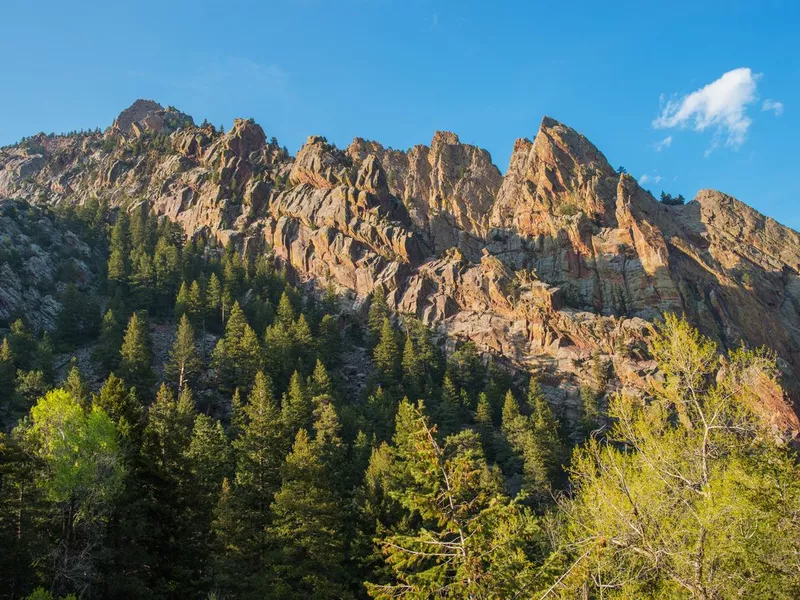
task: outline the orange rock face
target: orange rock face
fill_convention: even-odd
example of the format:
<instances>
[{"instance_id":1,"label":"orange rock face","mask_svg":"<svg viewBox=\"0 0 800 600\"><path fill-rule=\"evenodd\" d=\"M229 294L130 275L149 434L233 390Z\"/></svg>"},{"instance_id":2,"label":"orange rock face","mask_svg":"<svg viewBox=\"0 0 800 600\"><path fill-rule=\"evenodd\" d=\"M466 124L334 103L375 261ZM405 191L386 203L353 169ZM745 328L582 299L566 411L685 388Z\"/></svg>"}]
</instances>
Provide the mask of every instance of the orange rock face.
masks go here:
<instances>
[{"instance_id":1,"label":"orange rock face","mask_svg":"<svg viewBox=\"0 0 800 600\"><path fill-rule=\"evenodd\" d=\"M665 311L681 313L724 347L766 345L776 350L789 383L800 375L800 235L720 192L704 191L683 207L662 205L627 175L620 175L585 137L551 118L544 118L534 140L518 139L504 177L485 150L461 143L455 133L437 132L430 145L399 152L358 138L344 151L313 135L293 158L251 120L237 120L225 135L210 126L197 127L183 114L141 100L122 113L105 135L45 139L39 153L17 147L0 149L0 196L50 202L79 202L100 195L121 206L136 198L148 201L156 211L182 224L188 235L235 242L245 252L271 252L308 281L331 282L349 293L355 307L379 285L397 310L413 314L452 337L470 339L513 364L537 370L560 386L552 391L568 408L577 404L577 389L587 374L587 359L596 351L612 359L619 387L644 385L653 367L642 350L649 323ZM168 149L152 147L148 131L168 136ZM137 136L143 145L137 154L130 149ZM778 406L769 394L765 404Z\"/></svg>"}]
</instances>

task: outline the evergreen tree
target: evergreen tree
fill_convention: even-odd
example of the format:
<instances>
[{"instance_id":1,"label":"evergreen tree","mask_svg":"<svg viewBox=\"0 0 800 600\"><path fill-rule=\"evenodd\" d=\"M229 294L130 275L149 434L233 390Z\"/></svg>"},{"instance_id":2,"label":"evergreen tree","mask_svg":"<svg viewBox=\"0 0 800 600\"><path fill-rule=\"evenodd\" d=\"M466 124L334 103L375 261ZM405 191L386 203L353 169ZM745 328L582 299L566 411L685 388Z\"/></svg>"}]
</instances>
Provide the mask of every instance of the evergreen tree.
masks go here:
<instances>
[{"instance_id":1,"label":"evergreen tree","mask_svg":"<svg viewBox=\"0 0 800 600\"><path fill-rule=\"evenodd\" d=\"M95 358L104 368L107 373L119 366L120 351L124 337L124 331L114 312L109 308L103 317L100 334L98 348L95 354Z\"/></svg>"},{"instance_id":2,"label":"evergreen tree","mask_svg":"<svg viewBox=\"0 0 800 600\"><path fill-rule=\"evenodd\" d=\"M224 319L220 311L221 307L222 293L221 285L216 273L212 273L209 279L204 300L205 308L205 313L213 326L217 326L221 325Z\"/></svg>"},{"instance_id":3,"label":"evergreen tree","mask_svg":"<svg viewBox=\"0 0 800 600\"><path fill-rule=\"evenodd\" d=\"M146 317L140 313L134 313L129 320L120 352L120 374L127 383L136 388L141 397L146 397L153 382L153 373L151 365L151 341Z\"/></svg>"},{"instance_id":4,"label":"evergreen tree","mask_svg":"<svg viewBox=\"0 0 800 600\"><path fill-rule=\"evenodd\" d=\"M266 366L269 373L278 386L286 386L292 372L296 367L294 351L294 344L289 329L277 322L266 329L264 339Z\"/></svg>"},{"instance_id":5,"label":"evergreen tree","mask_svg":"<svg viewBox=\"0 0 800 600\"><path fill-rule=\"evenodd\" d=\"M341 349L341 337L339 331L339 327L336 318L330 314L326 314L321 319L317 336L317 346L320 358L326 366L330 367L335 366L337 357Z\"/></svg>"},{"instance_id":6,"label":"evergreen tree","mask_svg":"<svg viewBox=\"0 0 800 600\"><path fill-rule=\"evenodd\" d=\"M475 416L476 429L482 445L484 453L488 460L493 460L495 456L495 431L492 419L492 410L486 393L480 393Z\"/></svg>"},{"instance_id":7,"label":"evergreen tree","mask_svg":"<svg viewBox=\"0 0 800 600\"><path fill-rule=\"evenodd\" d=\"M380 341L375 347L373 353L373 357L381 382L391 386L397 383L400 368L401 358L400 342L398 340L398 335L388 318L385 316L380 334Z\"/></svg>"},{"instance_id":8,"label":"evergreen tree","mask_svg":"<svg viewBox=\"0 0 800 600\"><path fill-rule=\"evenodd\" d=\"M129 219L127 214L123 211L119 211L116 216L116 220L112 229L109 250L109 257L107 269L107 276L109 281L122 285L127 284L130 268L129 260L131 248L130 249Z\"/></svg>"},{"instance_id":9,"label":"evergreen tree","mask_svg":"<svg viewBox=\"0 0 800 600\"><path fill-rule=\"evenodd\" d=\"M439 427L439 431L441 436L445 437L458 431L462 420L460 414L460 395L458 390L449 375L446 374L442 385L441 398L439 404L434 412L436 422Z\"/></svg>"},{"instance_id":10,"label":"evergreen tree","mask_svg":"<svg viewBox=\"0 0 800 600\"><path fill-rule=\"evenodd\" d=\"M189 288L184 280L180 286L175 302L175 307L174 311L175 317L179 318L184 315L188 314L190 309Z\"/></svg>"},{"instance_id":11,"label":"evergreen tree","mask_svg":"<svg viewBox=\"0 0 800 600\"><path fill-rule=\"evenodd\" d=\"M195 549L191 543L194 535L191 517L191 503L195 491L188 457L195 417L195 407L187 388L177 401L169 388L162 384L153 403L150 407L142 441L140 462L147 522L143 544L154 561L147 565L151 589L161 594L174 589L191 590L198 579L199 564Z\"/></svg>"},{"instance_id":12,"label":"evergreen tree","mask_svg":"<svg viewBox=\"0 0 800 600\"><path fill-rule=\"evenodd\" d=\"M74 356L71 364L72 364L65 381L63 387L78 403L84 409L88 408L90 401L90 388L83 379L77 366Z\"/></svg>"},{"instance_id":13,"label":"evergreen tree","mask_svg":"<svg viewBox=\"0 0 800 600\"><path fill-rule=\"evenodd\" d=\"M35 337L21 319L17 319L11 325L7 338L11 353L14 358L14 363L17 369L28 370L35 368L37 347L38 343Z\"/></svg>"},{"instance_id":14,"label":"evergreen tree","mask_svg":"<svg viewBox=\"0 0 800 600\"><path fill-rule=\"evenodd\" d=\"M215 508L220 496L223 480L231 474L233 462L231 445L220 422L214 420L206 415L198 414L195 420L190 443L185 455L189 466L192 493L188 509L188 519L192 524L191 534L192 538L191 545L196 548L199 562L198 568L202 575L202 584L206 589L211 583L213 575L211 565L214 543L212 529Z\"/></svg>"},{"instance_id":15,"label":"evergreen tree","mask_svg":"<svg viewBox=\"0 0 800 600\"><path fill-rule=\"evenodd\" d=\"M310 430L313 418L314 406L303 384L303 380L298 371L295 371L291 378L288 390L283 399L282 408L282 418L286 432L290 439L301 429Z\"/></svg>"},{"instance_id":16,"label":"evergreen tree","mask_svg":"<svg viewBox=\"0 0 800 600\"><path fill-rule=\"evenodd\" d=\"M137 396L134 388L128 388L123 380L112 373L104 383L99 392L92 397L92 404L106 412L115 424L123 442L128 441L130 447L135 447L140 435L143 424L144 411L141 403Z\"/></svg>"},{"instance_id":17,"label":"evergreen tree","mask_svg":"<svg viewBox=\"0 0 800 600\"><path fill-rule=\"evenodd\" d=\"M15 391L16 368L14 364L12 351L7 337L5 337L0 345L0 423L6 418L6 414L11 408L11 404L14 397Z\"/></svg>"},{"instance_id":18,"label":"evergreen tree","mask_svg":"<svg viewBox=\"0 0 800 600\"><path fill-rule=\"evenodd\" d=\"M414 346L411 334L407 335L406 338L402 356L403 382L405 393L411 397L419 397L422 392L425 373L424 370L424 365L420 356Z\"/></svg>"},{"instance_id":19,"label":"evergreen tree","mask_svg":"<svg viewBox=\"0 0 800 600\"><path fill-rule=\"evenodd\" d=\"M343 534L345 519L339 497L333 488L321 454L321 445L311 441L306 430L302 428L297 434L293 447L282 468L282 484L271 507L272 523L269 532L279 545L281 552L274 570L276 596L284 598L342 598L353 597L348 588L348 576L345 566L345 540Z\"/></svg>"},{"instance_id":20,"label":"evergreen tree","mask_svg":"<svg viewBox=\"0 0 800 600\"><path fill-rule=\"evenodd\" d=\"M227 323L224 336L217 344L213 352L212 363L217 370L221 385L223 390L232 390L236 388L249 389L257 372L263 368L263 357L261 347L256 334L248 324L245 316L237 301L234 305Z\"/></svg>"},{"instance_id":21,"label":"evergreen tree","mask_svg":"<svg viewBox=\"0 0 800 600\"><path fill-rule=\"evenodd\" d=\"M325 367L321 360L317 359L310 383L309 388L309 394L312 399L321 396L327 396L332 397L333 391L331 380Z\"/></svg>"},{"instance_id":22,"label":"evergreen tree","mask_svg":"<svg viewBox=\"0 0 800 600\"><path fill-rule=\"evenodd\" d=\"M295 320L295 312L288 292L285 290L282 294L278 306L276 315L278 322L288 329L292 326Z\"/></svg>"},{"instance_id":23,"label":"evergreen tree","mask_svg":"<svg viewBox=\"0 0 800 600\"><path fill-rule=\"evenodd\" d=\"M176 384L178 389L183 389L185 385L192 385L202 366L198 353L193 329L188 317L185 313L180 319L172 348L170 352L170 358L166 371Z\"/></svg>"},{"instance_id":24,"label":"evergreen tree","mask_svg":"<svg viewBox=\"0 0 800 600\"><path fill-rule=\"evenodd\" d=\"M270 544L265 532L269 521L269 507L281 483L280 467L288 448L279 408L272 395L271 382L263 373L259 371L247 402L242 409L241 432L233 443L236 464L235 485L224 491L217 509L215 525L220 547L225 556L216 555L217 564L225 564L227 569L234 569L227 574L239 573L241 578L238 582L227 578L222 585L234 593L254 594L264 586L263 572L268 563ZM232 519L238 519L249 525L244 529L232 526Z\"/></svg>"},{"instance_id":25,"label":"evergreen tree","mask_svg":"<svg viewBox=\"0 0 800 600\"><path fill-rule=\"evenodd\" d=\"M389 318L390 312L386 300L385 294L381 286L377 286L373 292L368 317L368 332L370 345L374 346L380 341L385 319Z\"/></svg>"},{"instance_id":26,"label":"evergreen tree","mask_svg":"<svg viewBox=\"0 0 800 600\"><path fill-rule=\"evenodd\" d=\"M493 476L483 456L477 436L469 430L448 438L444 446L440 445L429 422L420 409L404 403L399 414L392 470L395 474L389 492L405 510L416 516L416 525L407 532L389 533L380 542L395 580L384 584L367 584L369 594L377 598L394 598L398 596L462 598L507 598L534 583L537 572L535 557L529 554L537 540L538 528L532 516L502 495L497 477Z\"/></svg>"},{"instance_id":27,"label":"evergreen tree","mask_svg":"<svg viewBox=\"0 0 800 600\"><path fill-rule=\"evenodd\" d=\"M295 364L300 368L305 366L310 368L311 363L308 357L313 355L315 351L315 341L305 316L302 313L292 325L290 332L293 343L293 351Z\"/></svg>"}]
</instances>

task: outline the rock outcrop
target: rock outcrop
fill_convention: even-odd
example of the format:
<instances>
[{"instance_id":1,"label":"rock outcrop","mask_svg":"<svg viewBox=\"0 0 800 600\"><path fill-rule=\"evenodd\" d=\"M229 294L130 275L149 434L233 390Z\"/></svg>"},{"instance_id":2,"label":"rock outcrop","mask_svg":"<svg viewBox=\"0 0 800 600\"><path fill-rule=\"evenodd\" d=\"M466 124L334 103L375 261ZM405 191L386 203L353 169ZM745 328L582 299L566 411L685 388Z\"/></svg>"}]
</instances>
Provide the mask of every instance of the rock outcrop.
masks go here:
<instances>
[{"instance_id":1,"label":"rock outcrop","mask_svg":"<svg viewBox=\"0 0 800 600\"><path fill-rule=\"evenodd\" d=\"M484 150L462 143L454 133L436 132L430 146L417 145L405 153L357 138L344 151L313 135L293 158L251 120L239 120L224 134L209 126L196 127L179 112L139 100L102 135L45 138L34 148L17 146L0 149L0 195L44 203L81 202L96 195L124 207L139 198L182 225L188 235L236 245L246 253L271 252L305 281L331 282L350 295L356 308L379 285L397 311L414 314L452 339L468 339L513 364L539 371L554 398L568 408L577 406L579 386L588 379L592 355L599 353L611 360L618 387L641 387L653 373L643 342L651 321L665 311L682 313L724 347L765 344L778 352L782 369L791 380L800 376L800 235L719 192L703 191L684 207L660 204L629 175L617 173L597 148L575 130L545 116L533 141L518 139L504 177Z\"/></svg>"}]
</instances>

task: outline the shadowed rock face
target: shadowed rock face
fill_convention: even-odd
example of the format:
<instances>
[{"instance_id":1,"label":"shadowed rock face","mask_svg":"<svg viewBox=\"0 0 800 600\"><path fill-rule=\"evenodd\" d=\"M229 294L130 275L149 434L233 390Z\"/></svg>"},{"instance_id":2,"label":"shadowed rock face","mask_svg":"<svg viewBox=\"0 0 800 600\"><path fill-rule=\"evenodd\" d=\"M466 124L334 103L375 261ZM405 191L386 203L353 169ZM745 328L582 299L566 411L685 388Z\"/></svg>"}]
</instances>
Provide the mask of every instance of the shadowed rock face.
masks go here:
<instances>
[{"instance_id":1,"label":"shadowed rock face","mask_svg":"<svg viewBox=\"0 0 800 600\"><path fill-rule=\"evenodd\" d=\"M767 344L778 352L783 370L795 379L800 373L800 235L720 192L703 191L686 206L667 206L658 202L630 176L617 174L599 150L577 131L545 116L534 140L517 139L506 175L502 176L486 151L460 142L455 133L436 132L430 146L417 145L405 153L357 138L344 151L313 135L293 158L251 120L236 120L229 133L194 126L186 115L148 101L136 101L102 136L44 137L31 144L0 149L0 197L15 197L38 202L80 202L97 195L127 207L132 200L146 199L156 211L182 224L187 234L236 244L246 253L270 252L293 268L302 281L332 282L348 292L355 308L379 285L397 310L414 314L452 338L470 339L513 364L540 371L553 397L569 410L577 405L577 389L588 376L593 352L612 359L619 388L641 388L654 369L642 349L650 321L665 311L682 313L723 346ZM169 141L166 149L139 133L149 128ZM782 427L797 427L793 413L780 414Z\"/></svg>"}]
</instances>

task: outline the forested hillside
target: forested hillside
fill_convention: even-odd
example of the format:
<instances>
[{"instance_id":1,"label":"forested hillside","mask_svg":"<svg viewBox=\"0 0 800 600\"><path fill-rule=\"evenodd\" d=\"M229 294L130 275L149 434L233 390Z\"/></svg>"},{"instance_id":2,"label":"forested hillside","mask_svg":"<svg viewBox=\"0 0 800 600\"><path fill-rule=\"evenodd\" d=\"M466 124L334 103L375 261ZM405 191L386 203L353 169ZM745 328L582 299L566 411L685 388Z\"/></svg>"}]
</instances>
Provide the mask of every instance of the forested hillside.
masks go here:
<instances>
[{"instance_id":1,"label":"forested hillside","mask_svg":"<svg viewBox=\"0 0 800 600\"><path fill-rule=\"evenodd\" d=\"M577 416L547 401L535 373L506 367L463 340L444 353L445 339L412 316L391 310L379 285L363 314L344 309L335 289L304 286L271 253L248 255L199 237L186 239L184 229L138 202L121 209L95 199L53 211L10 201L1 206L9 236L0 263L18 277L19 314L38 314L37 324L9 316L0 353L0 594L9 598L446 598L794 598L800 595L800 472L790 444L779 436L764 407L765 397L785 411L775 356L766 350L725 351L674 316L667 315L651 330L643 351L659 368L641 393L606 393L611 364L598 353L592 357ZM52 277L36 278L30 264L45 264ZM52 335L41 324L52 318Z\"/></svg>"}]
</instances>

